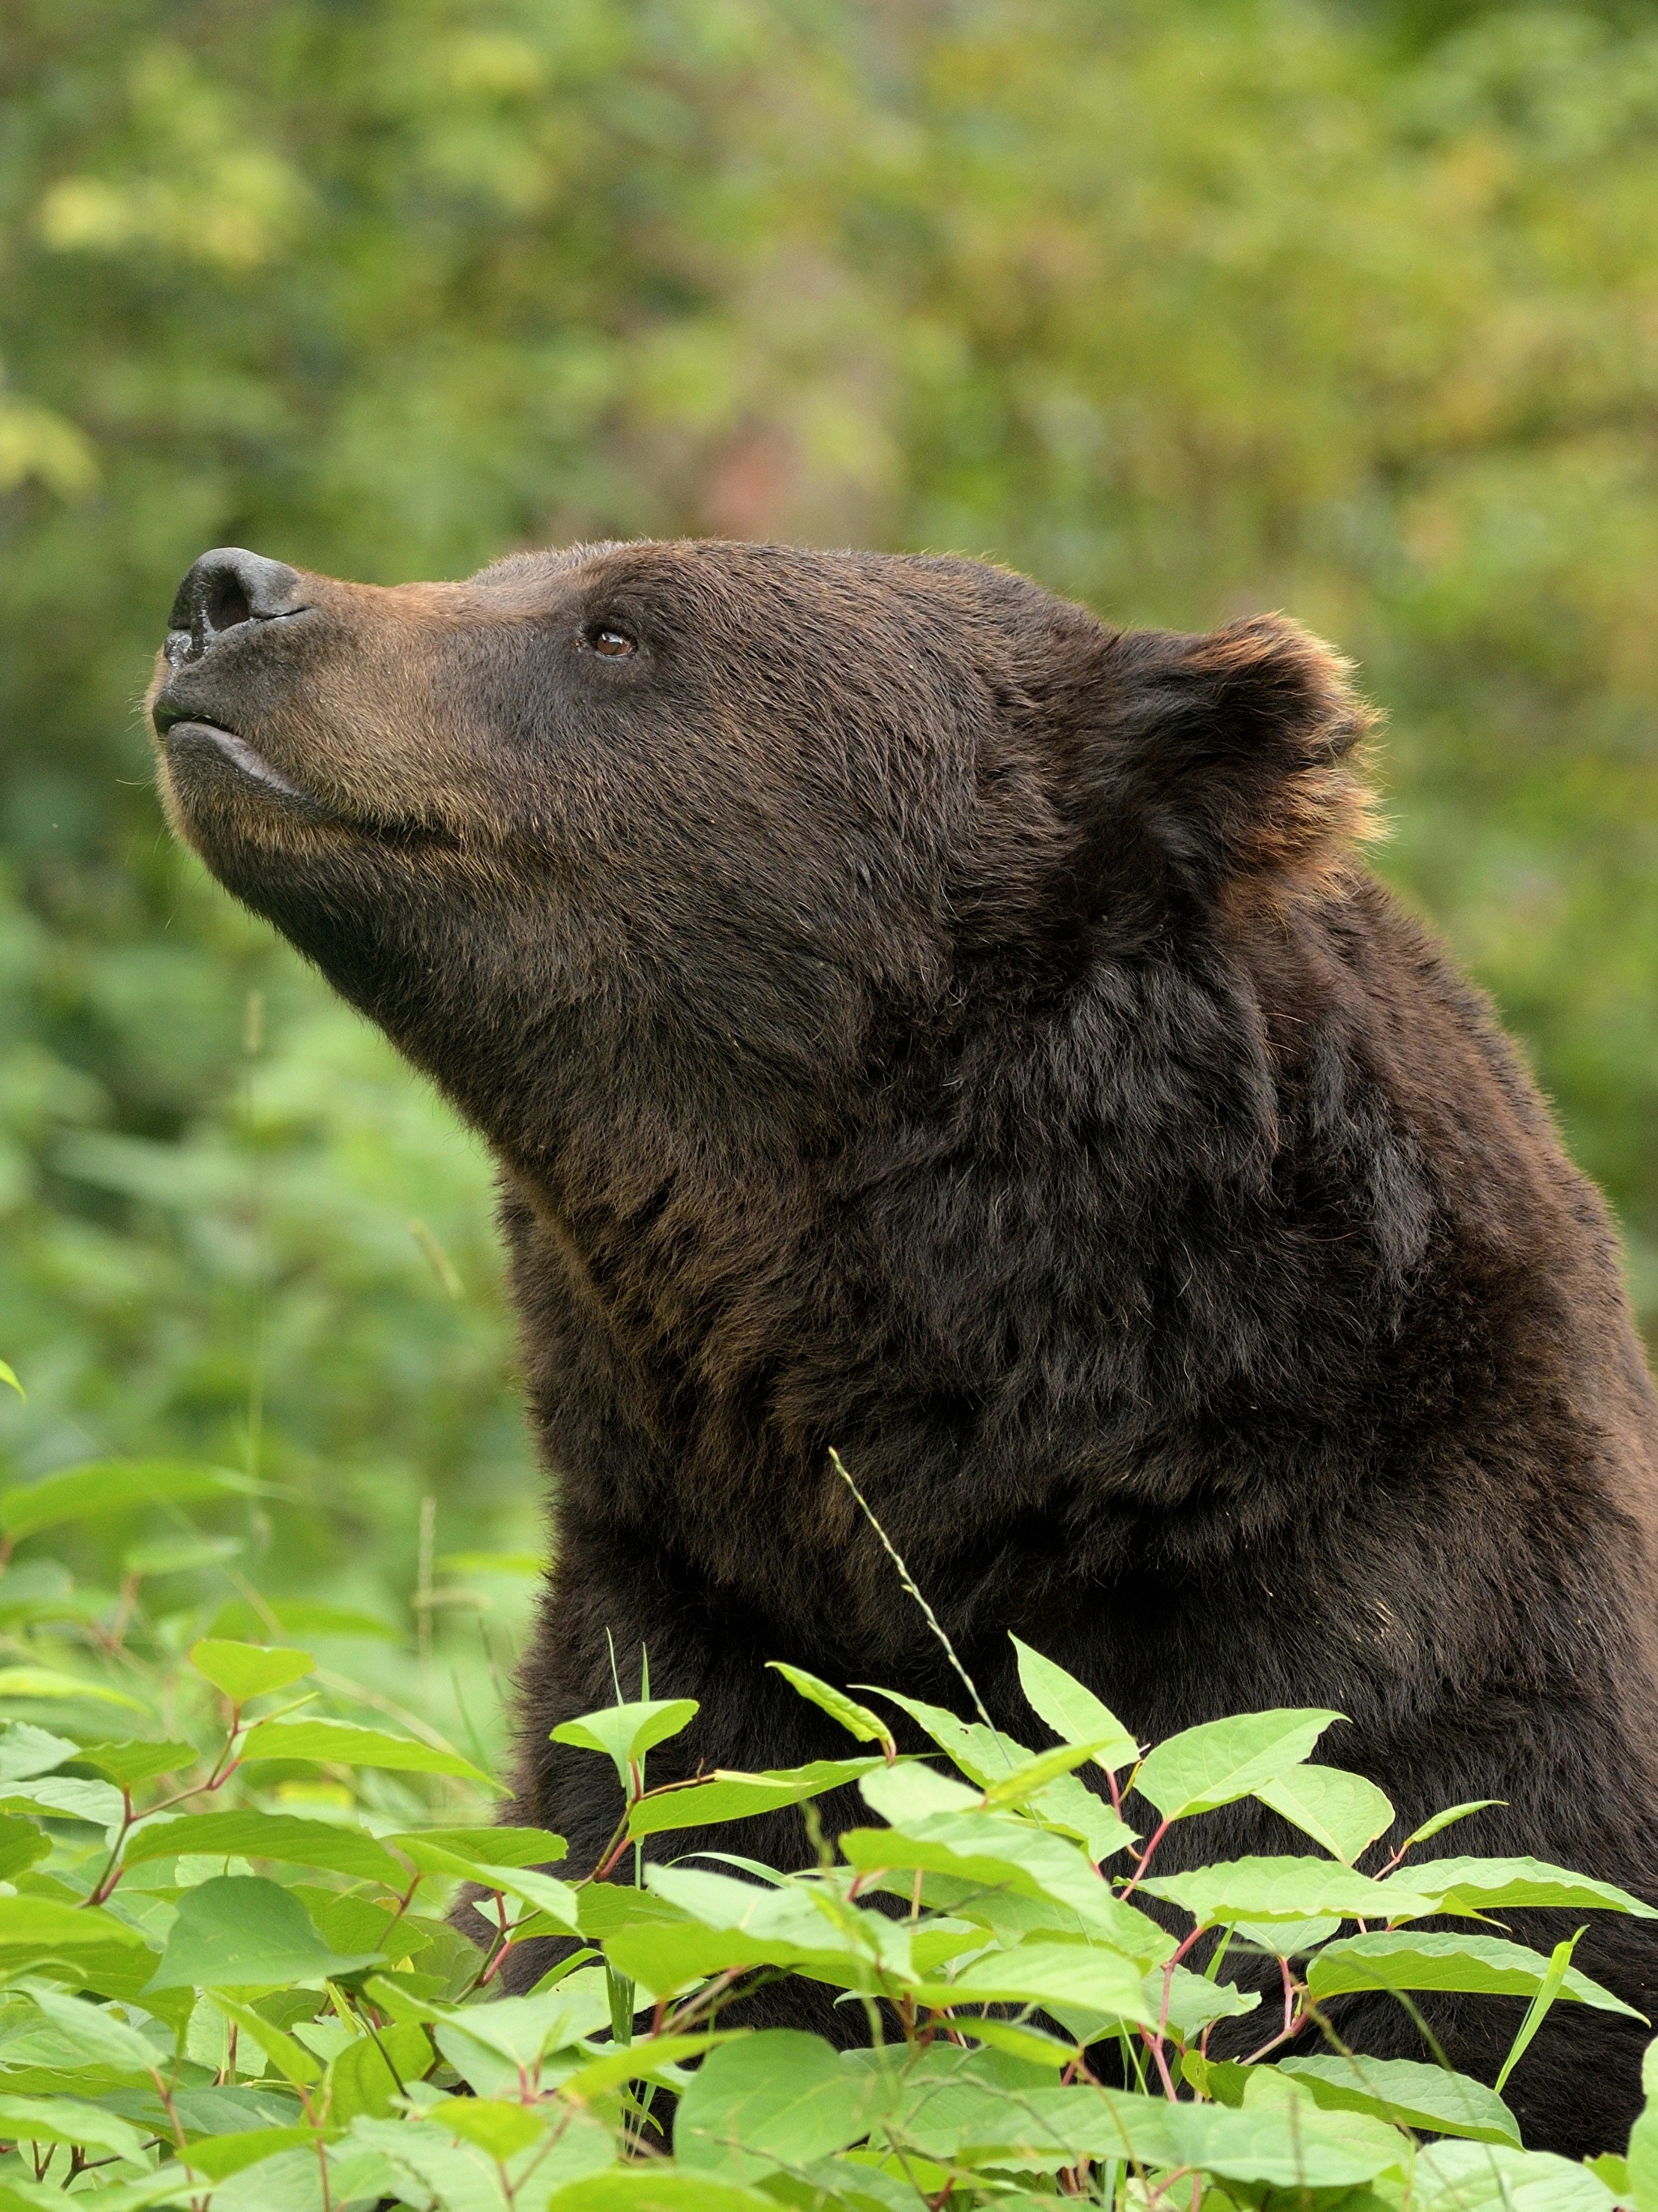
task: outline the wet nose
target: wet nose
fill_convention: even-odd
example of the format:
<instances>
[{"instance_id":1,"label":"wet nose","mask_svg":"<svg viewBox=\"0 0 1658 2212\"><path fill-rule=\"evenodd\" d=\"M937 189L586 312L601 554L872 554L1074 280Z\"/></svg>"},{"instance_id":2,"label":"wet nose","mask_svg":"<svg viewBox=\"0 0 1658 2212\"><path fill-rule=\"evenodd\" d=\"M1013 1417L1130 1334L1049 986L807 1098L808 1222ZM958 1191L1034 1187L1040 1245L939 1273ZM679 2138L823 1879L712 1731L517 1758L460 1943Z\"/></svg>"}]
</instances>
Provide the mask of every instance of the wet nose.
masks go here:
<instances>
[{"instance_id":1,"label":"wet nose","mask_svg":"<svg viewBox=\"0 0 1658 2212\"><path fill-rule=\"evenodd\" d=\"M170 616L166 653L175 665L201 658L225 634L247 623L263 622L303 611L301 576L291 568L241 548L221 548L204 554L192 566L180 585Z\"/></svg>"}]
</instances>

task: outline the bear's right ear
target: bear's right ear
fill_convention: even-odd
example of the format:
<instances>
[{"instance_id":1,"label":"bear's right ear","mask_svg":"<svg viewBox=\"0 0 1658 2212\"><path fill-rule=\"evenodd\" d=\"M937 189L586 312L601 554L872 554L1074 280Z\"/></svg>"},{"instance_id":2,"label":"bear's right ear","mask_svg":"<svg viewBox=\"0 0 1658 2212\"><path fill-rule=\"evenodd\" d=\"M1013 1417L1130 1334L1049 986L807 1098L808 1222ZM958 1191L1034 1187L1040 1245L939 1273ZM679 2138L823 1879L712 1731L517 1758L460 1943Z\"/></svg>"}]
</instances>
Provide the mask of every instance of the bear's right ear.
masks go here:
<instances>
[{"instance_id":1,"label":"bear's right ear","mask_svg":"<svg viewBox=\"0 0 1658 2212\"><path fill-rule=\"evenodd\" d=\"M1347 662L1285 617L1251 617L1204 635L1125 631L1112 640L1103 671L1107 710L1085 773L1095 830L1108 847L1151 848L1164 872L1203 902L1229 908L1283 904L1332 890L1351 871L1355 842L1376 833L1370 795L1353 758L1376 719L1351 688Z\"/></svg>"}]
</instances>

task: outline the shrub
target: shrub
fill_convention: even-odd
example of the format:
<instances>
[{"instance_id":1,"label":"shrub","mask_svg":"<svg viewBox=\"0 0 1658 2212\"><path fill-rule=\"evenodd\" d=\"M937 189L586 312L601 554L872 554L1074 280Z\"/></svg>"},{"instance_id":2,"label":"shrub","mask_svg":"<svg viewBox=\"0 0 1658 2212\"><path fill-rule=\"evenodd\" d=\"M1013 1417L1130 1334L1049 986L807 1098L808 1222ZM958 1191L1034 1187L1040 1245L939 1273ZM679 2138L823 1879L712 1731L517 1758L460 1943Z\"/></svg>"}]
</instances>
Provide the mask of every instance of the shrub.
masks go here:
<instances>
[{"instance_id":1,"label":"shrub","mask_svg":"<svg viewBox=\"0 0 1658 2212\"><path fill-rule=\"evenodd\" d=\"M597 1868L566 1869L559 1838L487 1822L488 1777L427 1729L366 1724L354 1690L286 1643L253 1644L76 1591L64 1569L38 1555L0 1574L0 1621L19 1663L0 1673L0 1695L27 1711L119 1717L97 1740L25 1718L0 1726L0 2212L91 2196L104 2211L331 2212L387 2204L431 2212L953 2212L1067 2194L1114 2208L1340 2207L1344 2212L1658 2208L1658 2112L1639 2122L1631 2154L1576 2166L1522 2148L1503 2082L1554 2002L1625 2009L1570 1964L1570 1941L1546 1957L1508 1937L1418 1927L1532 1906L1649 1913L1612 1887L1533 1862L1412 1856L1469 1807L1449 1808L1368 1874L1356 1864L1394 1819L1380 1789L1310 1759L1329 1711L1238 1715L1143 1750L1096 1698L1035 1651L1018 1648L1026 1698L1060 1745L1035 1753L990 1726L891 1692L868 1705L791 1666L779 1671L847 1730L853 1755L797 1769L652 1785L648 1753L687 1724L693 1703L646 1696L569 1722L557 1734L616 1766L617 1827ZM1436 2064L1353 2057L1327 2014L1331 1997L1376 1987L1522 1995L1532 2000L1494 2087ZM0 1493L4 1542L144 1501L173 1510L237 1483L210 1469L99 1466ZM1173 1824L1253 1794L1307 1834L1309 1852L1160 1874L1157 1848ZM722 2026L733 1999L795 1974L862 2010L868 2045L846 2052L801 2031ZM696 1856L697 1829L798 1803L818 1863L794 1875ZM515 1945L552 1934L565 1954L525 1996L500 1996L501 1966ZM476 1883L495 1937L477 1951L440 1917L459 1884ZM829 1844L814 1801L851 1783L872 1816ZM884 1708L904 1711L943 1757L902 1755ZM1119 1815L1129 1784L1161 1817L1142 1838ZM1249 2020L1238 2059L1210 2057L1216 2024ZM671 1837L677 1856L646 1866L646 1838ZM1140 1908L1153 1898L1187 1929L1175 1936Z\"/></svg>"}]
</instances>

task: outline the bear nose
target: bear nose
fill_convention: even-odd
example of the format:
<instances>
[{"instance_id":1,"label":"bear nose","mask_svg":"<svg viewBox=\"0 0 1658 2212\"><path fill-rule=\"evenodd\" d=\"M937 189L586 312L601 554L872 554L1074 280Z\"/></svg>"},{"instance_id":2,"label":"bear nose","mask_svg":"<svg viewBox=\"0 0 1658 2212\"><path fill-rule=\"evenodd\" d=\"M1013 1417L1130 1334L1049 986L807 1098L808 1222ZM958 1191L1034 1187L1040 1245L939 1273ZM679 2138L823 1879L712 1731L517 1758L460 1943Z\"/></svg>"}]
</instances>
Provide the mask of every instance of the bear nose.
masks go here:
<instances>
[{"instance_id":1,"label":"bear nose","mask_svg":"<svg viewBox=\"0 0 1658 2212\"><path fill-rule=\"evenodd\" d=\"M286 565L240 548L221 548L204 554L192 566L180 585L169 618L167 657L174 666L200 659L227 633L248 623L267 621L304 611L299 574Z\"/></svg>"}]
</instances>

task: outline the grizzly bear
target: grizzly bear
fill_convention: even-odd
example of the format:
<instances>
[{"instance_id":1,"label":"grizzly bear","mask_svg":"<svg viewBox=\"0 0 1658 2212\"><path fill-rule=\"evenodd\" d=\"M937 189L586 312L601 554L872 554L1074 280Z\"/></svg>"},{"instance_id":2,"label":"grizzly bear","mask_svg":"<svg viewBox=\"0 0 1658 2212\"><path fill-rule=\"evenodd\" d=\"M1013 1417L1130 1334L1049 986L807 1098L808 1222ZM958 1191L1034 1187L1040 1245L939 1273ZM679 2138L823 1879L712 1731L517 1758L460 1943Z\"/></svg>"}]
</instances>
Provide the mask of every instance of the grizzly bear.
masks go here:
<instances>
[{"instance_id":1,"label":"grizzly bear","mask_svg":"<svg viewBox=\"0 0 1658 2212\"><path fill-rule=\"evenodd\" d=\"M577 1870L597 1862L618 1809L607 1763L549 1742L552 1726L613 1698L610 1649L701 1711L652 1773L785 1765L845 1751L846 1739L763 1662L952 1702L954 1678L829 1459L840 1453L1003 1724L1029 1741L1008 1632L1072 1669L1149 1741L1226 1712L1316 1704L1349 1715L1321 1753L1382 1783L1400 1809L1396 1838L1454 1801L1499 1800L1431 1849L1539 1855L1658 1898L1658 1681L1653 1571L1658 1421L1607 1217L1486 1006L1361 864L1367 714L1338 658L1286 619L1262 616L1203 635L1123 632L1013 574L974 562L691 542L598 544L505 560L467 582L368 588L230 550L205 554L182 584L151 702L168 813L223 884L279 928L443 1091L494 1148L531 1406L554 1492L554 1561L522 1680L516 1817L562 1832ZM1622 2147L1637 2099L1638 2022L1558 2006L1509 2088L1529 2143L1576 2154ZM1598 1915L1578 1961L1648 2014L1658 1995L1658 1947L1644 1922ZM1175 1830L1167 1865L1297 1846L1293 1832L1253 1801ZM1430 2012L1452 2062L1490 2081L1514 2033L1514 2006L1469 1999ZM786 1865L805 1862L805 1825L793 1810L700 1839ZM1404 2009L1382 1997L1349 2001L1343 2033L1379 2054L1421 2050Z\"/></svg>"}]
</instances>

